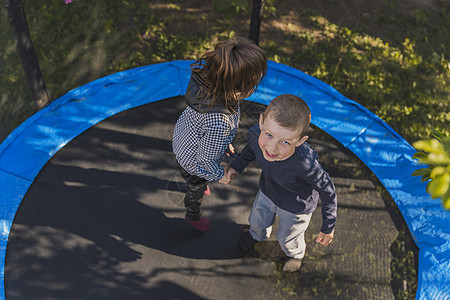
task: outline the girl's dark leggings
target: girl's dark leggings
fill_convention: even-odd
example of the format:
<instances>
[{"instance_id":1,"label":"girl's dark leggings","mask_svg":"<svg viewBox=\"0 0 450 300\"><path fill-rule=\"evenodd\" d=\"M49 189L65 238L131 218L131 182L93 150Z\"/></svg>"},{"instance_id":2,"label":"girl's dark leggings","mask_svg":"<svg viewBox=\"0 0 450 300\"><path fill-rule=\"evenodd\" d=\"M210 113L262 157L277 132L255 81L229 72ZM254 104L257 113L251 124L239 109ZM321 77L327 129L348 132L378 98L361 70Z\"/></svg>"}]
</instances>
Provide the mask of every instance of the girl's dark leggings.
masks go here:
<instances>
[{"instance_id":1,"label":"girl's dark leggings","mask_svg":"<svg viewBox=\"0 0 450 300\"><path fill-rule=\"evenodd\" d=\"M207 180L198 176L190 174L179 165L180 172L182 176L186 181L186 186L187 190L185 195L184 202L186 209L186 215L190 220L195 221L202 219L202 213L201 204L204 193L207 187Z\"/></svg>"}]
</instances>

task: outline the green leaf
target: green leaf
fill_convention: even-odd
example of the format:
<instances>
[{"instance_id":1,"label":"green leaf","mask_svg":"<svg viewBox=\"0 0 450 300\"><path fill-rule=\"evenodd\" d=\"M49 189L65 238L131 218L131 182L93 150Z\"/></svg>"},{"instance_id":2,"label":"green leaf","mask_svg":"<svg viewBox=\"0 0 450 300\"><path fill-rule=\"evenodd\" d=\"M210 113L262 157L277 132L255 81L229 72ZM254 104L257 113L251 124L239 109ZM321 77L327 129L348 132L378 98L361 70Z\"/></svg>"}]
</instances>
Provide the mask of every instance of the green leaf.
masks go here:
<instances>
[{"instance_id":1,"label":"green leaf","mask_svg":"<svg viewBox=\"0 0 450 300\"><path fill-rule=\"evenodd\" d=\"M428 152L435 153L444 151L443 145L437 140L435 139L431 139L429 140L420 140L414 143L413 144L414 148L415 148L418 150L422 150L426 152Z\"/></svg>"},{"instance_id":2,"label":"green leaf","mask_svg":"<svg viewBox=\"0 0 450 300\"><path fill-rule=\"evenodd\" d=\"M443 151L441 152L443 153L430 153L428 156L429 161L434 164L448 164L450 163L450 159L448 155Z\"/></svg>"},{"instance_id":3,"label":"green leaf","mask_svg":"<svg viewBox=\"0 0 450 300\"><path fill-rule=\"evenodd\" d=\"M450 210L450 189L441 197L442 203L445 209Z\"/></svg>"},{"instance_id":4,"label":"green leaf","mask_svg":"<svg viewBox=\"0 0 450 300\"><path fill-rule=\"evenodd\" d=\"M431 167L427 167L429 168L424 168L416 170L412 173L413 176L417 176L430 175L431 172L433 168Z\"/></svg>"},{"instance_id":5,"label":"green leaf","mask_svg":"<svg viewBox=\"0 0 450 300\"><path fill-rule=\"evenodd\" d=\"M431 180L427 186L429 192L432 198L435 199L443 195L447 192L449 188L450 178L450 174L447 173L443 175L436 177L437 178Z\"/></svg>"},{"instance_id":6,"label":"green leaf","mask_svg":"<svg viewBox=\"0 0 450 300\"><path fill-rule=\"evenodd\" d=\"M447 172L446 168L442 167L437 167L433 168L430 174L431 179L432 178L436 178L434 177L442 175Z\"/></svg>"},{"instance_id":7,"label":"green leaf","mask_svg":"<svg viewBox=\"0 0 450 300\"><path fill-rule=\"evenodd\" d=\"M436 138L439 142L443 143L447 140L448 141L450 141L450 137L447 135L435 129L432 129L432 134L434 138Z\"/></svg>"},{"instance_id":8,"label":"green leaf","mask_svg":"<svg viewBox=\"0 0 450 300\"><path fill-rule=\"evenodd\" d=\"M422 183L429 180L430 178L430 174L427 174L423 175L421 179L421 183Z\"/></svg>"},{"instance_id":9,"label":"green leaf","mask_svg":"<svg viewBox=\"0 0 450 300\"><path fill-rule=\"evenodd\" d=\"M427 158L427 154L423 152L418 152L414 154L412 158L414 159L418 159L421 160Z\"/></svg>"}]
</instances>

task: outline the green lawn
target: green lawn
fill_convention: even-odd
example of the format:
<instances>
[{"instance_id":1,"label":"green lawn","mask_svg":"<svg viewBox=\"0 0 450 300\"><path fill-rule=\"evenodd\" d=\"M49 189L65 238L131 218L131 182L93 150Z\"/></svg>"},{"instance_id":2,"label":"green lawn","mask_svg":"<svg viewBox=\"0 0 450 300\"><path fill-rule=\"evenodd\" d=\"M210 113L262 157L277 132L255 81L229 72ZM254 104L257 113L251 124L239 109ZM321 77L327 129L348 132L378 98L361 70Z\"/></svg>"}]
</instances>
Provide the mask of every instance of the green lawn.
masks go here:
<instances>
[{"instance_id":1,"label":"green lawn","mask_svg":"<svg viewBox=\"0 0 450 300\"><path fill-rule=\"evenodd\" d=\"M268 1L261 31L260 46L265 49L270 59L299 69L320 79L336 88L344 95L360 103L378 115L411 143L419 139L429 137L433 128L448 134L450 117L449 109L450 47L450 13L447 1L423 1L405 10L402 1L364 1L366 5L355 6L355 1L342 1L326 0L319 6L316 1L276 0ZM24 3L32 38L51 98L55 99L70 90L95 79L115 72L144 65L180 59L193 59L214 45L216 41L238 33L246 36L248 32L250 10L241 10L231 18L215 12L212 5L205 5L205 1L175 1L107 0L93 1L77 0L68 6L61 0L32 0ZM26 92L18 93L19 85L26 87L19 60L13 49L13 41L3 46L3 59L7 67L3 69L0 84L2 90L1 111L12 111L7 123L13 122L15 126L32 112ZM344 10L343 4L353 4L354 8ZM24 104L18 105L17 98L23 99ZM2 18L2 26L6 21ZM9 40L2 36L3 41Z\"/></svg>"}]
</instances>

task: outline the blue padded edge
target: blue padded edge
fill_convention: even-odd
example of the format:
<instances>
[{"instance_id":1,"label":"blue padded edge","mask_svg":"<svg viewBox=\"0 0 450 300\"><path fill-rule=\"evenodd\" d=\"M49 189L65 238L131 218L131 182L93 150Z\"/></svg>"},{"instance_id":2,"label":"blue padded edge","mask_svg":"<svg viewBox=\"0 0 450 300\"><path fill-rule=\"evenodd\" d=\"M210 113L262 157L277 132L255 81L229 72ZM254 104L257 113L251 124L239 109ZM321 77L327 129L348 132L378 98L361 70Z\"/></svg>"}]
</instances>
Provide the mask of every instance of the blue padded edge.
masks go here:
<instances>
[{"instance_id":1,"label":"blue padded edge","mask_svg":"<svg viewBox=\"0 0 450 300\"><path fill-rule=\"evenodd\" d=\"M450 212L444 210L439 200L433 200L425 191L425 183L420 183L420 179L410 175L415 170L421 167L411 158L415 151L403 138L378 117L359 104L345 97L329 85L296 69L284 65L269 61L267 75L258 89L248 100L267 105L275 96L287 93L297 95L304 99L311 108L313 124L325 131L350 150L369 167L388 191L398 206L419 248L419 279L416 299L450 299L450 281L449 277L450 263ZM4 280L4 269L7 241L13 220L21 201L32 182L42 168L52 156L74 138L92 126L105 119L124 110L167 98L183 95L186 89L190 74L189 64L193 61L176 61L151 65L109 75L70 91L25 121L6 138L0 146L0 187L2 191L0 195L0 299L5 299Z\"/></svg>"}]
</instances>

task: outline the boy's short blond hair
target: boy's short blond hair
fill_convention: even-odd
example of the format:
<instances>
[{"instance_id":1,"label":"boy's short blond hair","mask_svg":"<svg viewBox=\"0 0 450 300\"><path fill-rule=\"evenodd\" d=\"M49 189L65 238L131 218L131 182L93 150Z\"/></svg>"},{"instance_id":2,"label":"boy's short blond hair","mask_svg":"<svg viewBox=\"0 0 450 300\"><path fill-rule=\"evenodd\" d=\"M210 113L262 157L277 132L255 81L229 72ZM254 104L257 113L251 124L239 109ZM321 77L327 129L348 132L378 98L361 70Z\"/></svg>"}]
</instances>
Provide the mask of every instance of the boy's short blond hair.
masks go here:
<instances>
[{"instance_id":1,"label":"boy's short blond hair","mask_svg":"<svg viewBox=\"0 0 450 300\"><path fill-rule=\"evenodd\" d=\"M288 129L297 131L297 130L301 133L299 138L301 138L305 135L310 124L311 118L311 114L310 109L306 103L301 98L294 95L287 94L283 94L273 99L269 104L264 113L264 120L269 114L274 120L277 124Z\"/></svg>"}]
</instances>

